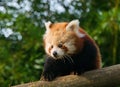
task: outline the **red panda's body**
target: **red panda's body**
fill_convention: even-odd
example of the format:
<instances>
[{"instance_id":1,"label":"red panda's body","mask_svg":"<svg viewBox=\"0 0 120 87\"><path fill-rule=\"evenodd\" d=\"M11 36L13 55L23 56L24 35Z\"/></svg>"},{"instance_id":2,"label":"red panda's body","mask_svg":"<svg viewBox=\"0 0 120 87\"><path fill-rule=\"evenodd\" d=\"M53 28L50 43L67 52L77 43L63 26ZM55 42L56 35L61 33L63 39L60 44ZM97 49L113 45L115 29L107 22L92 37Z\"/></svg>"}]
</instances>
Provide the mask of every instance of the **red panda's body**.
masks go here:
<instances>
[{"instance_id":1,"label":"red panda's body","mask_svg":"<svg viewBox=\"0 0 120 87\"><path fill-rule=\"evenodd\" d=\"M100 52L98 47L94 41L84 30L79 27L79 22L78 20L74 20L69 23L63 22L65 23L57 23L53 24L50 22L46 23L46 29L47 29L45 34L44 35L44 39L43 37L45 48L46 54L48 55L46 59L44 67L43 76L45 80L52 80L57 77L60 76L64 75L68 75L72 72L74 72L76 74L80 74L90 70L97 69L101 67L101 59Z\"/></svg>"}]
</instances>

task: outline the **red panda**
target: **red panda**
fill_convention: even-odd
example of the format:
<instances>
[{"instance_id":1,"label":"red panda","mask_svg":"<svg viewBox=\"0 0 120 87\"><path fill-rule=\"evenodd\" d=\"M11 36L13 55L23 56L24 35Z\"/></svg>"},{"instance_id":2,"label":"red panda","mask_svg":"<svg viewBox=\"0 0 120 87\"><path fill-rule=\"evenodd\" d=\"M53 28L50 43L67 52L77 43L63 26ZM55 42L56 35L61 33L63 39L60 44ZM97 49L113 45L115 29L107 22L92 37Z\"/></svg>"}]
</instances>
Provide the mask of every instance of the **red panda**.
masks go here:
<instances>
[{"instance_id":1,"label":"red panda","mask_svg":"<svg viewBox=\"0 0 120 87\"><path fill-rule=\"evenodd\" d=\"M100 51L97 45L93 39L81 28L79 26L79 22L78 20L74 20L70 22L53 23L49 22L45 23L46 31L44 35L43 36L44 45L45 51L47 55L44 66L43 75L44 80L48 80L49 81L53 80L57 77L61 76L68 75L72 72L75 74L79 75L85 72L90 70L99 69L101 66L101 56Z\"/></svg>"}]
</instances>

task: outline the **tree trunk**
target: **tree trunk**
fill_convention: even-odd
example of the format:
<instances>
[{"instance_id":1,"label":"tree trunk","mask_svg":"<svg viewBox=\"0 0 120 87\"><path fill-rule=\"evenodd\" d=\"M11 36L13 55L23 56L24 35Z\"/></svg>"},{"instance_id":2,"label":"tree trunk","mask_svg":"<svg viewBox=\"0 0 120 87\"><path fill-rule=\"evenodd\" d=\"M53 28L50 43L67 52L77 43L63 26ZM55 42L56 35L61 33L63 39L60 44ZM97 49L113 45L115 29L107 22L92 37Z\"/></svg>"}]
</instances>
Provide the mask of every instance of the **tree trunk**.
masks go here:
<instances>
[{"instance_id":1,"label":"tree trunk","mask_svg":"<svg viewBox=\"0 0 120 87\"><path fill-rule=\"evenodd\" d=\"M12 87L113 87L120 86L120 64L117 65L115 65L108 67L100 69L87 72L79 76L77 75L69 75L57 78L56 80L48 82L49 81L42 81L32 82L28 83L15 86Z\"/></svg>"}]
</instances>

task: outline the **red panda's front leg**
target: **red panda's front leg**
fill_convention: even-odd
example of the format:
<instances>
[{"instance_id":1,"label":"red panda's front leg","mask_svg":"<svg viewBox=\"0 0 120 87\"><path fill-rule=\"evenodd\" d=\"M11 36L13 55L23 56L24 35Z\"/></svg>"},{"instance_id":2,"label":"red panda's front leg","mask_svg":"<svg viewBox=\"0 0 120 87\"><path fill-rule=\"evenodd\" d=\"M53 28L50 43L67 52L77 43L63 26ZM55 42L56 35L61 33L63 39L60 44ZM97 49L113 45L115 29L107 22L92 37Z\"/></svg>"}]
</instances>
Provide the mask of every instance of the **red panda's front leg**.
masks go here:
<instances>
[{"instance_id":1,"label":"red panda's front leg","mask_svg":"<svg viewBox=\"0 0 120 87\"><path fill-rule=\"evenodd\" d=\"M43 75L43 79L46 81L50 81L56 78L58 75L57 69L55 65L55 60L51 58L46 58L46 60L44 66Z\"/></svg>"},{"instance_id":2,"label":"red panda's front leg","mask_svg":"<svg viewBox=\"0 0 120 87\"><path fill-rule=\"evenodd\" d=\"M72 69L72 64L71 63L66 60L68 59L61 60L63 59L56 60L52 58L48 57L47 56L44 66L43 75L43 79L47 81L51 81L55 79L55 78L60 76L69 75L71 72L73 68Z\"/></svg>"}]
</instances>

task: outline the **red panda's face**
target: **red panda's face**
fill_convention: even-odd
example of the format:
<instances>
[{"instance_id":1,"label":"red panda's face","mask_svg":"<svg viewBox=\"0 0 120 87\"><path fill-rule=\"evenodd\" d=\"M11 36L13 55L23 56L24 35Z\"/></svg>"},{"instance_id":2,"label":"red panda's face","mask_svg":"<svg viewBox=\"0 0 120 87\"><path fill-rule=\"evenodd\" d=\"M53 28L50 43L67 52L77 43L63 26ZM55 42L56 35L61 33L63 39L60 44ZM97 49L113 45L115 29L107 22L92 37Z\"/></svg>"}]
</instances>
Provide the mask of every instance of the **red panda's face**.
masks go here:
<instances>
[{"instance_id":1,"label":"red panda's face","mask_svg":"<svg viewBox=\"0 0 120 87\"><path fill-rule=\"evenodd\" d=\"M65 32L61 32L64 30L59 30L57 31L50 31L47 35L46 33L45 40L45 50L48 54L54 58L62 58L63 56L67 56L69 54L73 54L75 51L76 50L75 43L76 37L75 39L74 33L70 33L69 31L69 33Z\"/></svg>"},{"instance_id":2,"label":"red panda's face","mask_svg":"<svg viewBox=\"0 0 120 87\"><path fill-rule=\"evenodd\" d=\"M45 35L44 33L44 37L43 40L44 38L45 49L46 53L51 56L55 59L58 59L66 57L69 55L74 54L76 52L77 48L76 45L78 44L76 44L79 37L76 33L77 30L75 30L75 31L71 29L76 28L78 27L75 25L71 25L73 24L69 25L68 23L59 23L51 24L49 21L46 25L46 29L47 28Z\"/></svg>"}]
</instances>

